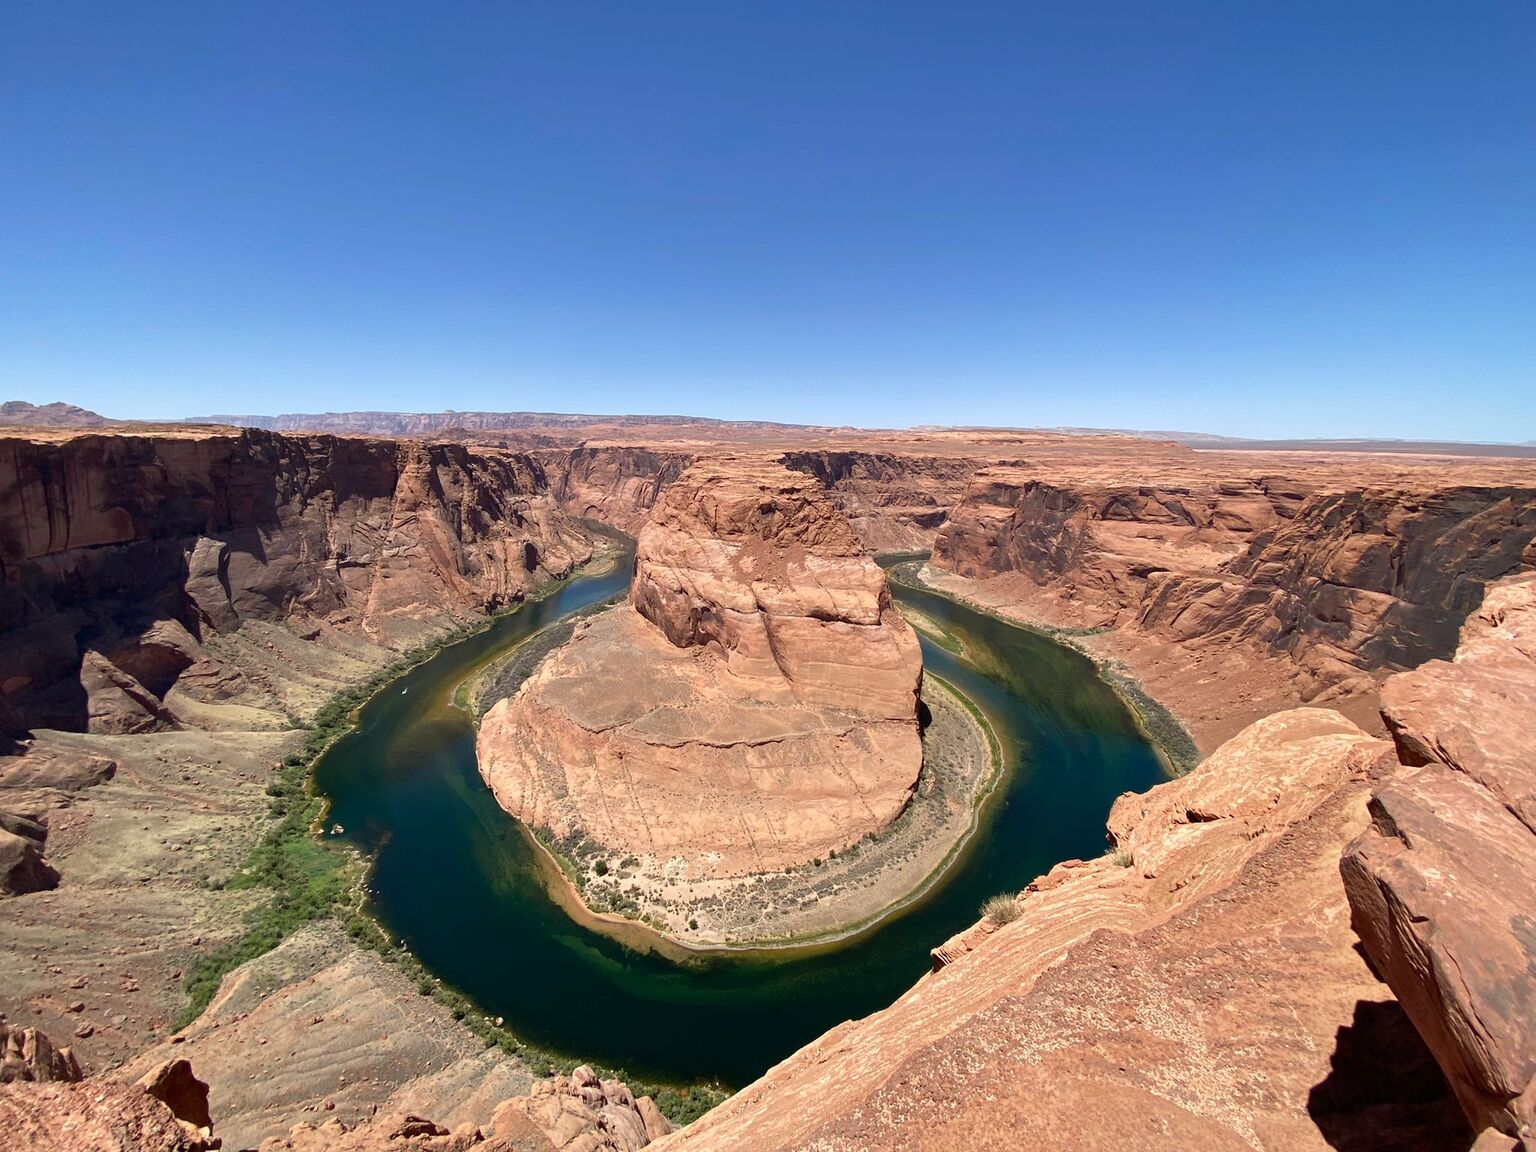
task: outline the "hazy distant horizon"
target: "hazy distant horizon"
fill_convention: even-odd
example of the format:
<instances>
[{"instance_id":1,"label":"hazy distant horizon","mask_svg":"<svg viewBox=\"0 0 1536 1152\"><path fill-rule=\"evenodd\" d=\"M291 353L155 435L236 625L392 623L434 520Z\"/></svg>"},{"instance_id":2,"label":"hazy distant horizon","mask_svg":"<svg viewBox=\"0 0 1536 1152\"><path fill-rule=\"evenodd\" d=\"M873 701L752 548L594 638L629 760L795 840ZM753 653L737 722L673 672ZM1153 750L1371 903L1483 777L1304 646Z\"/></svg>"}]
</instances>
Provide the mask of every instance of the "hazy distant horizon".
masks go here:
<instances>
[{"instance_id":1,"label":"hazy distant horizon","mask_svg":"<svg viewBox=\"0 0 1536 1152\"><path fill-rule=\"evenodd\" d=\"M228 411L596 409L859 426L969 425L1195 429L1249 438L1398 438L1489 442L1536 437L1536 172L1529 139L1536 112L1536 5L1520 0L1481 4L1093 5L686 4L531 6L272 3L258 6L83 1L0 11L0 393L73 403L128 419Z\"/></svg>"},{"instance_id":2,"label":"hazy distant horizon","mask_svg":"<svg viewBox=\"0 0 1536 1152\"><path fill-rule=\"evenodd\" d=\"M1202 438L1222 444L1244 441L1259 445L1293 442L1305 444L1458 445L1480 447L1536 448L1536 440L1455 440L1442 437L1428 438L1361 436L1300 437L1294 436L1242 437L1208 429L1172 429L1115 427L1104 425L972 424L928 424L896 425L843 423L828 425L781 419L768 420L726 418L679 412L646 412L544 411L520 409L323 409L305 412L199 412L173 416L132 417L96 410L64 400L40 402L11 396L0 400L0 405L16 401L42 406L47 403L69 404L110 420L174 423L240 423L244 421L275 422L341 416L416 417L501 415L559 420L642 420L780 426L787 428L848 428L862 432L920 433L929 431L1034 432L1070 434L1120 434L1148 438L1184 439L1196 447Z\"/></svg>"}]
</instances>

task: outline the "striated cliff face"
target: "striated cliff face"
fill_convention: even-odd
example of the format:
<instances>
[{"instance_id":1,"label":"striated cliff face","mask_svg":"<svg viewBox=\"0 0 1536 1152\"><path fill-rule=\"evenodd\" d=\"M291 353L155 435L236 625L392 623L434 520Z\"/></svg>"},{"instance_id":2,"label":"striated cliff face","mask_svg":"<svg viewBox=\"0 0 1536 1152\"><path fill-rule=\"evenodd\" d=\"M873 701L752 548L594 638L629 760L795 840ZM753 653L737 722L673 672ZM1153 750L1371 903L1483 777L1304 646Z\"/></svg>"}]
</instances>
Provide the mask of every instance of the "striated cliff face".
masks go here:
<instances>
[{"instance_id":1,"label":"striated cliff face","mask_svg":"<svg viewBox=\"0 0 1536 1152\"><path fill-rule=\"evenodd\" d=\"M677 647L714 646L723 654L728 672L740 679L787 685L797 700L909 723L915 715L922 665L915 634L893 607L885 576L815 481L770 462L726 461L698 463L670 488L639 535L630 601Z\"/></svg>"},{"instance_id":2,"label":"striated cliff face","mask_svg":"<svg viewBox=\"0 0 1536 1152\"><path fill-rule=\"evenodd\" d=\"M638 446L584 446L572 449L539 450L534 454L547 475L550 492L562 509L575 516L594 519L634 534L665 487L673 482L694 461L691 453Z\"/></svg>"},{"instance_id":3,"label":"striated cliff face","mask_svg":"<svg viewBox=\"0 0 1536 1152\"><path fill-rule=\"evenodd\" d=\"M1270 477L1186 486L1137 486L1053 483L1020 469L996 468L979 473L935 542L935 566L980 580L1006 573L1036 590L1041 614L1057 623L1119 628L1193 647L1249 647L1258 654L1287 660L1302 681L1304 700L1368 685L1377 671L1406 668L1452 651L1459 622L1477 605L1488 582L1531 564L1536 533L1536 487L1451 486L1416 490L1393 488L1308 491L1308 482Z\"/></svg>"},{"instance_id":4,"label":"striated cliff face","mask_svg":"<svg viewBox=\"0 0 1536 1152\"><path fill-rule=\"evenodd\" d=\"M482 722L478 745L481 771L504 809L562 839L587 838L609 852L639 856L639 867L677 878L730 877L782 869L810 861L888 824L904 808L922 765L916 706L922 663L915 634L891 605L885 579L814 479L759 458L694 465L668 489L640 536L630 602L579 625L570 642L546 660L516 695L493 706Z\"/></svg>"},{"instance_id":5,"label":"striated cliff face","mask_svg":"<svg viewBox=\"0 0 1536 1152\"><path fill-rule=\"evenodd\" d=\"M930 550L950 508L959 501L977 467L973 460L953 457L904 455L890 452L821 450L785 452L782 459L786 467L815 476L829 492L866 548L875 553Z\"/></svg>"},{"instance_id":6,"label":"striated cliff face","mask_svg":"<svg viewBox=\"0 0 1536 1152\"><path fill-rule=\"evenodd\" d=\"M308 639L348 637L397 651L515 599L591 555L586 535L553 505L536 462L518 453L318 436L298 438L251 431L0 438L0 719L8 729L36 726L125 733L178 725L178 696L184 711L237 698L247 687L239 666L215 657L208 644L252 622L278 623Z\"/></svg>"}]
</instances>

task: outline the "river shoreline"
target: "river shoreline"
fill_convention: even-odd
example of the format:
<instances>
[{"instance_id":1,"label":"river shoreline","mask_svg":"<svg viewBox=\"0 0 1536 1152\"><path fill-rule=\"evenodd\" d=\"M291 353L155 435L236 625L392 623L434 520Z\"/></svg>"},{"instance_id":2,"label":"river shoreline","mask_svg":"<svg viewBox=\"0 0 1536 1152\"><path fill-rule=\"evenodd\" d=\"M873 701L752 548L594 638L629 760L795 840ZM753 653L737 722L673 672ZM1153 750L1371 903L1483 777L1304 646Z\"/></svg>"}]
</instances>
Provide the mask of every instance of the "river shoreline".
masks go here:
<instances>
[{"instance_id":1,"label":"river shoreline","mask_svg":"<svg viewBox=\"0 0 1536 1152\"><path fill-rule=\"evenodd\" d=\"M926 560L907 557L888 568L889 578L916 587L1003 622L1035 633L1079 653L1092 662L1101 679L1113 689L1135 720L1139 729L1156 752L1169 778L1181 777L1196 767L1203 757L1187 726L1172 709L1157 699L1116 659L1083 642L1083 634L1019 615L1006 612L936 581Z\"/></svg>"},{"instance_id":2,"label":"river shoreline","mask_svg":"<svg viewBox=\"0 0 1536 1152\"><path fill-rule=\"evenodd\" d=\"M575 860L547 837L515 822L538 854L548 895L580 924L632 948L655 953L680 964L718 954L776 956L830 949L874 930L925 897L964 856L982 822L985 807L1006 776L1000 741L981 708L945 679L930 673L925 680L926 701L936 717L929 730L943 723L950 732L933 740L954 739L956 728L966 728L983 763L969 770L969 787L956 794L954 782L935 779L946 770L929 766L926 736L924 774L908 807L879 836L866 838L840 856L782 873L711 882L727 896L745 897L759 910L767 892L778 898L815 887L843 898L815 898L810 916L803 905L754 926L760 934L743 939L717 939L669 931L633 917L590 906L586 890L594 885L589 862ZM950 819L936 822L934 808L947 806ZM841 885L855 882L860 887L845 890Z\"/></svg>"}]
</instances>

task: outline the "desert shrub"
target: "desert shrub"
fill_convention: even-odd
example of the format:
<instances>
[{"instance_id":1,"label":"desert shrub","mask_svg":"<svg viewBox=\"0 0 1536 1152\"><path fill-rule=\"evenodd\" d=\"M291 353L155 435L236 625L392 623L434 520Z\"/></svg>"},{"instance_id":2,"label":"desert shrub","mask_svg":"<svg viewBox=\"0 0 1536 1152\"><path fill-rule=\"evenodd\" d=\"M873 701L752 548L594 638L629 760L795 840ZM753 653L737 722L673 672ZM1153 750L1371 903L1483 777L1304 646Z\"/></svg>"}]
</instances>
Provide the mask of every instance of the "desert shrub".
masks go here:
<instances>
[{"instance_id":1,"label":"desert shrub","mask_svg":"<svg viewBox=\"0 0 1536 1152\"><path fill-rule=\"evenodd\" d=\"M1001 893L988 898L981 907L981 915L999 926L1015 921L1022 913L1022 902L1017 894Z\"/></svg>"},{"instance_id":2,"label":"desert shrub","mask_svg":"<svg viewBox=\"0 0 1536 1152\"><path fill-rule=\"evenodd\" d=\"M1131 867L1134 863L1134 853L1128 848L1120 847L1113 850L1109 855L1109 859L1115 866L1125 868Z\"/></svg>"}]
</instances>

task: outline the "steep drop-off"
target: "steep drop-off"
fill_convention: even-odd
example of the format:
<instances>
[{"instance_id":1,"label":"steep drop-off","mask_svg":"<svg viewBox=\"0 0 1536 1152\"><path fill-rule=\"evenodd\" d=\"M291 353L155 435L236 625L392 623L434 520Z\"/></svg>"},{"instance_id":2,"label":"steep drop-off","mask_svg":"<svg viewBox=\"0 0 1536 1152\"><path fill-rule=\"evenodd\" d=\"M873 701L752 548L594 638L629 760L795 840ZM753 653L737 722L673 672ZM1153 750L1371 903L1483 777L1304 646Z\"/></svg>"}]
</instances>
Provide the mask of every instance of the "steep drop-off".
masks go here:
<instances>
[{"instance_id":1,"label":"steep drop-off","mask_svg":"<svg viewBox=\"0 0 1536 1152\"><path fill-rule=\"evenodd\" d=\"M1496 584L1464 628L1454 662L1435 661L1388 681L1382 692L1384 714L1404 765L1376 793L1371 802L1372 824L1346 851L1342 869L1361 943L1444 1068L1475 1129L1489 1128L1531 1146L1536 1132L1536 576L1520 576Z\"/></svg>"},{"instance_id":2,"label":"steep drop-off","mask_svg":"<svg viewBox=\"0 0 1536 1152\"><path fill-rule=\"evenodd\" d=\"M279 711L304 709L284 698L280 667L255 685L231 646L212 643L253 623L282 625L292 636L353 652L358 644L396 652L517 599L591 555L587 535L552 504L539 466L525 455L493 450L323 436L293 437L250 430L124 435L68 434L0 438L0 724L10 731L35 727L127 733L203 722L212 716L200 707L239 700Z\"/></svg>"}]
</instances>

